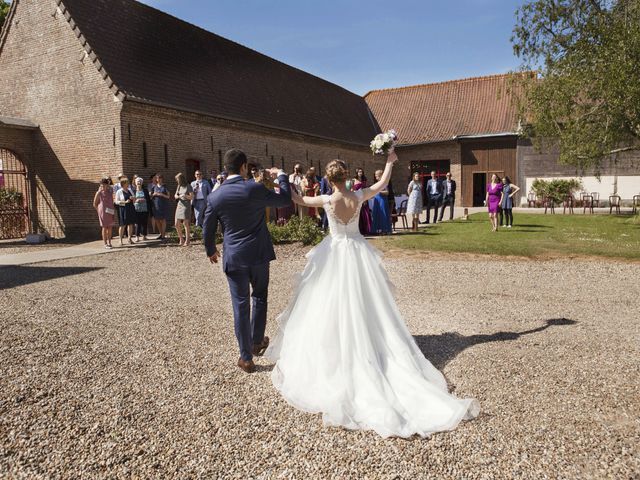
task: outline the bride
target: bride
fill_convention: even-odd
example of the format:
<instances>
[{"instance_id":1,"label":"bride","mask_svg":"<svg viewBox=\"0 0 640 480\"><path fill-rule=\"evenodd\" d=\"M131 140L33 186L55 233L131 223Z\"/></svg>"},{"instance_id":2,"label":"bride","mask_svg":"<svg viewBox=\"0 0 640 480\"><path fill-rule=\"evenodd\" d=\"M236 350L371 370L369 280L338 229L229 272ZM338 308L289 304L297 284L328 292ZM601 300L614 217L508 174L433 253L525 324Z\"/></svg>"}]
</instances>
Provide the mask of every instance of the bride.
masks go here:
<instances>
[{"instance_id":1,"label":"bride","mask_svg":"<svg viewBox=\"0 0 640 480\"><path fill-rule=\"evenodd\" d=\"M298 286L288 307L280 316L277 335L265 355L276 363L272 373L273 384L291 405L309 413L323 413L324 424L352 429L373 430L383 437L409 437L416 434L424 437L434 432L454 429L461 420L475 417L479 411L478 403L472 399L460 399L448 393L445 378L423 355L405 325L393 297L392 286L382 265L380 255L359 232L358 221L361 205L384 189L390 179L392 167L399 157L391 151L381 180L369 187L352 193L345 185L348 175L345 163L339 160L331 161L327 167L327 177L333 186L333 194L316 197L302 197L292 194L294 202L305 207L323 207L327 213L331 234L307 254L308 262L300 277Z\"/></svg>"}]
</instances>

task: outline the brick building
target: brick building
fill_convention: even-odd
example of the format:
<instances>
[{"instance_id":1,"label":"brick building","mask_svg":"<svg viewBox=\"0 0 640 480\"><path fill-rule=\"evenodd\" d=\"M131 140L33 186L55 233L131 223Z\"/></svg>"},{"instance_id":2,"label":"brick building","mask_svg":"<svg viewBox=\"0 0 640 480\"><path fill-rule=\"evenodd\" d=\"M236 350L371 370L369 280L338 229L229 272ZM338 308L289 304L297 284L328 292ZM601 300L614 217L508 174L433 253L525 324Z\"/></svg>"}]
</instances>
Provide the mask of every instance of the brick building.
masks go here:
<instances>
[{"instance_id":1,"label":"brick building","mask_svg":"<svg viewBox=\"0 0 640 480\"><path fill-rule=\"evenodd\" d=\"M235 146L244 149L253 160L265 166L280 166L290 170L295 162L318 168L335 157L372 169L368 142L380 129L363 98L335 85L132 0L14 0L0 36L0 119L0 148L5 155L26 166L25 191L29 201L31 223L53 236L77 235L88 231L95 235L96 217L90 203L101 175L162 173L172 188L174 174L184 172L190 177L195 169L221 168L222 152Z\"/></svg>"},{"instance_id":2,"label":"brick building","mask_svg":"<svg viewBox=\"0 0 640 480\"><path fill-rule=\"evenodd\" d=\"M508 177L522 189L516 200L516 204L524 204L534 179L579 178L587 192L597 192L604 204L610 195L616 193L628 202L640 192L640 155L634 151L605 160L600 179L591 174L584 175L573 167L559 165L558 151L550 148L543 152L536 149L528 139L518 138L519 122L509 91L509 75L494 75L398 88L372 91L364 96L383 131L395 127L402 143L397 150L403 164L394 173L394 185L406 185L412 171L427 177L433 169L442 177L449 170L458 183L457 206L481 206L485 197L486 185L493 173Z\"/></svg>"},{"instance_id":3,"label":"brick building","mask_svg":"<svg viewBox=\"0 0 640 480\"><path fill-rule=\"evenodd\" d=\"M507 175L523 189L519 199L522 203L535 178L577 177L575 169L558 165L556 151L539 152L526 140L518 139L518 120L508 93L508 75L497 75L368 92L363 98L335 85L133 0L14 0L0 35L0 185L24 192L24 202L6 216L0 207L0 236L23 229L27 216L32 228L56 237L88 233L95 237L97 219L90 203L101 176L163 174L172 189L176 172L184 172L191 178L195 169L221 169L223 151L233 147L243 148L256 163L290 169L296 162L319 169L334 157L343 159L352 167L360 166L370 177L383 161L372 156L367 144L382 129L397 128L402 144L398 147L401 163L394 171L394 191L401 193L413 171L427 177L432 169L442 176L449 170L458 183L457 205L481 206L490 174ZM588 192L598 191L603 199L616 192L627 201L640 192L637 151L608 161L600 179L581 177ZM7 226L11 217L18 225Z\"/></svg>"}]
</instances>

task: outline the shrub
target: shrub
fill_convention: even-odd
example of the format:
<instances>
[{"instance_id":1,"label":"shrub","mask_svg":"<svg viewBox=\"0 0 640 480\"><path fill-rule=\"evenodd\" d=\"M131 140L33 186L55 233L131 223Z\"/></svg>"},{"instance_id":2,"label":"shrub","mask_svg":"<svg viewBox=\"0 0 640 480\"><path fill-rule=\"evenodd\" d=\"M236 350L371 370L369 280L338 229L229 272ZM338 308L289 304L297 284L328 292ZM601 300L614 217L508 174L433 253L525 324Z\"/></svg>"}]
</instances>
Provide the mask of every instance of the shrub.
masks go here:
<instances>
[{"instance_id":1,"label":"shrub","mask_svg":"<svg viewBox=\"0 0 640 480\"><path fill-rule=\"evenodd\" d=\"M562 179L556 179L549 181L535 179L532 185L532 189L538 198L547 198L551 199L556 203L560 203L568 196L573 194L582 188L582 184L579 180L575 179L566 180Z\"/></svg>"},{"instance_id":2,"label":"shrub","mask_svg":"<svg viewBox=\"0 0 640 480\"><path fill-rule=\"evenodd\" d=\"M269 231L271 235L274 244L278 244L290 242L301 242L305 245L316 245L324 238L325 234L317 225L317 221L309 217L304 217L301 219L296 216L292 216L287 223L282 224L282 222L268 224Z\"/></svg>"},{"instance_id":3,"label":"shrub","mask_svg":"<svg viewBox=\"0 0 640 480\"><path fill-rule=\"evenodd\" d=\"M3 187L0 191L0 207L9 208L23 208L23 194L15 189L10 188L4 189Z\"/></svg>"}]
</instances>

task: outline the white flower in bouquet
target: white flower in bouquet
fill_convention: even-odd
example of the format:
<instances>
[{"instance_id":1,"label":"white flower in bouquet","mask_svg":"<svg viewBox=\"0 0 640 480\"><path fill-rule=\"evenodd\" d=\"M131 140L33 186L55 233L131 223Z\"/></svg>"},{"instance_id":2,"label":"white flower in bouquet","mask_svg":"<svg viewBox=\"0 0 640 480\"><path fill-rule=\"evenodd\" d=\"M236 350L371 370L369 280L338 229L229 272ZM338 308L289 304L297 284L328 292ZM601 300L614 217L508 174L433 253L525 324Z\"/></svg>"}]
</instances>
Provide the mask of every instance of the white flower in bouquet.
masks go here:
<instances>
[{"instance_id":1,"label":"white flower in bouquet","mask_svg":"<svg viewBox=\"0 0 640 480\"><path fill-rule=\"evenodd\" d=\"M379 134L371 141L370 145L371 149L374 154L387 154L392 151L396 144L398 139L396 131L392 129L386 132Z\"/></svg>"}]
</instances>

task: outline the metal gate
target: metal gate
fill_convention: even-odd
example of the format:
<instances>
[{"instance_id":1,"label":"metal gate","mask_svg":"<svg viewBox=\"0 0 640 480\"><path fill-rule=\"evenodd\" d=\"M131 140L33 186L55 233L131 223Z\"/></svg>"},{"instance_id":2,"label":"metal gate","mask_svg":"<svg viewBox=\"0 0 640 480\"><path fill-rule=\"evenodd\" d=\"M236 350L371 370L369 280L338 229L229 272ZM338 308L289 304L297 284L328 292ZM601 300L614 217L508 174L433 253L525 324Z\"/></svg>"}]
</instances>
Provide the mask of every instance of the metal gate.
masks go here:
<instances>
[{"instance_id":1,"label":"metal gate","mask_svg":"<svg viewBox=\"0 0 640 480\"><path fill-rule=\"evenodd\" d=\"M29 231L29 185L26 167L12 151L0 147L0 239L11 239L24 237Z\"/></svg>"}]
</instances>

